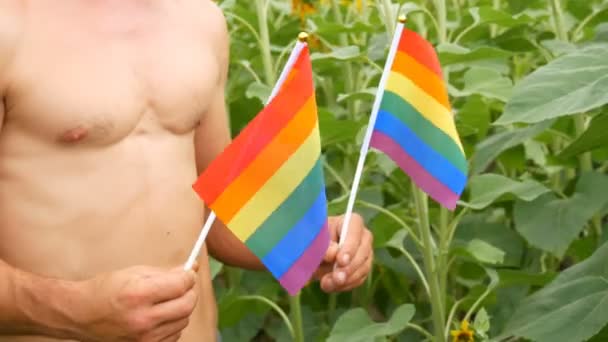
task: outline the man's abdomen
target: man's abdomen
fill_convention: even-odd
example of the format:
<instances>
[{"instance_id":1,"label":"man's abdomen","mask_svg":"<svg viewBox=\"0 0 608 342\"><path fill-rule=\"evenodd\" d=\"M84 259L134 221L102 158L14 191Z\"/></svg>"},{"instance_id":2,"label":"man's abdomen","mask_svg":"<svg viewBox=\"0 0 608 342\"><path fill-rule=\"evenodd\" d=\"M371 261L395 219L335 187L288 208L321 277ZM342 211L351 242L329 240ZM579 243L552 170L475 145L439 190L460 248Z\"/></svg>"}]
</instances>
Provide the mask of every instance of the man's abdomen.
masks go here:
<instances>
[{"instance_id":1,"label":"man's abdomen","mask_svg":"<svg viewBox=\"0 0 608 342\"><path fill-rule=\"evenodd\" d=\"M89 279L97 274L137 265L172 267L185 262L200 230L203 218L203 204L190 187L196 176L191 135L185 136L160 135L155 137L140 135L128 137L115 145L96 150L81 148L56 148L31 145L30 151L14 149L0 141L0 258L19 269L41 275L70 280ZM201 263L200 302L181 341L211 341L216 331L215 305L205 254ZM49 340L31 337L16 338L11 336L10 341L38 342Z\"/></svg>"}]
</instances>

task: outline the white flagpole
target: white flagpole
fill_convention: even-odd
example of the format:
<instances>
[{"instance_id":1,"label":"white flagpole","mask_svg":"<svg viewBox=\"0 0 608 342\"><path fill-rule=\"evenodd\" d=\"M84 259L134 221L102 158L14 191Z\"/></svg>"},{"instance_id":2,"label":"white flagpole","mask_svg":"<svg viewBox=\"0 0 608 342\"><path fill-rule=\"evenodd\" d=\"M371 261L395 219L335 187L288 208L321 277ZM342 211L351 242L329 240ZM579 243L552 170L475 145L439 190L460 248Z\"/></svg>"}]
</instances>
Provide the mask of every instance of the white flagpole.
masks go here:
<instances>
[{"instance_id":1,"label":"white flagpole","mask_svg":"<svg viewBox=\"0 0 608 342\"><path fill-rule=\"evenodd\" d=\"M287 61L268 99L265 104L266 105L274 98L279 91L282 85L285 81L290 71L295 63L306 43L308 35L305 33L300 33L298 40ZM191 269L196 261L208 234L217 217L213 211L210 211L210 215L205 222L197 240L183 269L187 271Z\"/></svg>"},{"instance_id":2,"label":"white flagpole","mask_svg":"<svg viewBox=\"0 0 608 342\"><path fill-rule=\"evenodd\" d=\"M355 200L360 182L367 153L368 153L371 139L382 98L381 94L384 92L388 78L397 50L399 42L406 18L404 16L400 16L395 32L379 85L373 106L364 140L362 144L359 158L346 211L341 229L339 243L340 248L343 244L347 235Z\"/></svg>"}]
</instances>

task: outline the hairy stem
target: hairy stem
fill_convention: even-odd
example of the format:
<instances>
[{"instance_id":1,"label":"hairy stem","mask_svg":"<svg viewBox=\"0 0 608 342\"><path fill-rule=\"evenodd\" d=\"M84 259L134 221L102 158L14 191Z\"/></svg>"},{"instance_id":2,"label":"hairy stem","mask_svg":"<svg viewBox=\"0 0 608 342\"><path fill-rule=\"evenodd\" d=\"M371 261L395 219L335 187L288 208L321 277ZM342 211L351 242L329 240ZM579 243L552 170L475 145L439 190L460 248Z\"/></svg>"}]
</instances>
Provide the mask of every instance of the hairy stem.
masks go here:
<instances>
[{"instance_id":1,"label":"hairy stem","mask_svg":"<svg viewBox=\"0 0 608 342\"><path fill-rule=\"evenodd\" d=\"M419 223L420 233L424 244L423 249L423 257L427 280L429 284L431 295L430 299L432 310L432 316L436 342L445 342L443 331L445 321L439 285L437 265L433 251L434 247L432 243L431 228L429 223L428 202L427 195L413 184L413 190Z\"/></svg>"},{"instance_id":2,"label":"hairy stem","mask_svg":"<svg viewBox=\"0 0 608 342\"><path fill-rule=\"evenodd\" d=\"M301 304L300 295L299 293L295 296L290 297L291 321L293 325L294 337L294 342L304 342L303 320L302 317Z\"/></svg>"},{"instance_id":3,"label":"hairy stem","mask_svg":"<svg viewBox=\"0 0 608 342\"><path fill-rule=\"evenodd\" d=\"M256 0L256 8L258 20L258 28L260 32L261 48L262 58L264 70L265 80L268 85L272 86L276 80L276 76L273 69L273 63L270 46L270 42L268 26L267 11L267 0Z\"/></svg>"},{"instance_id":4,"label":"hairy stem","mask_svg":"<svg viewBox=\"0 0 608 342\"><path fill-rule=\"evenodd\" d=\"M447 17L446 4L446 0L434 0L435 7L437 16L438 28L439 26L438 35L438 40L440 44L447 42Z\"/></svg>"}]
</instances>

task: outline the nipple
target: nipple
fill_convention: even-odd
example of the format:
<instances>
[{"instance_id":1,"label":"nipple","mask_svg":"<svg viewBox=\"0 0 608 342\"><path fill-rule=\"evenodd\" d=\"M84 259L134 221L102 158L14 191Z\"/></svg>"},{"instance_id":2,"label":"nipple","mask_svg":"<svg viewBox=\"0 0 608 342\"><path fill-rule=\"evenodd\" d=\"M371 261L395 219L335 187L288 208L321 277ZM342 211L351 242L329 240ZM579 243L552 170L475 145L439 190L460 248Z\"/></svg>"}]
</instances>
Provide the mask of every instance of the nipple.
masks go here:
<instances>
[{"instance_id":1,"label":"nipple","mask_svg":"<svg viewBox=\"0 0 608 342\"><path fill-rule=\"evenodd\" d=\"M74 143L79 141L83 139L88 135L88 130L85 128L81 127L77 127L67 131L61 135L59 140L64 143Z\"/></svg>"}]
</instances>

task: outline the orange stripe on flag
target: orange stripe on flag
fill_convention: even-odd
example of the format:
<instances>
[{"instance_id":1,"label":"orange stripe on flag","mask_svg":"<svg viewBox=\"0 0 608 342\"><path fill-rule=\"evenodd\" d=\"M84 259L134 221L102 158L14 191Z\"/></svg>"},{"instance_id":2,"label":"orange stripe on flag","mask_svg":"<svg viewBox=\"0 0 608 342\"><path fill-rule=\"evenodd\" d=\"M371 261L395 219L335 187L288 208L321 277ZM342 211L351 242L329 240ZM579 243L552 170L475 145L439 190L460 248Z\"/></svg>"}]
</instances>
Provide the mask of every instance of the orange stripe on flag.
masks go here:
<instances>
[{"instance_id":1,"label":"orange stripe on flag","mask_svg":"<svg viewBox=\"0 0 608 342\"><path fill-rule=\"evenodd\" d=\"M397 52L392 69L398 72L411 80L427 93L448 109L451 108L444 81L433 72L410 56L402 52Z\"/></svg>"},{"instance_id":2,"label":"orange stripe on flag","mask_svg":"<svg viewBox=\"0 0 608 342\"><path fill-rule=\"evenodd\" d=\"M430 70L443 79L443 76L440 64L434 49L432 45L415 32L404 28L400 40L398 50L409 55Z\"/></svg>"},{"instance_id":3,"label":"orange stripe on flag","mask_svg":"<svg viewBox=\"0 0 608 342\"><path fill-rule=\"evenodd\" d=\"M298 113L280 133L276 137L238 177L230 184L211 206L218 216L222 218L225 222L229 222L233 217L256 193L279 168L285 163L307 138L316 125L317 119L315 108L315 99L311 96L304 106Z\"/></svg>"}]
</instances>

